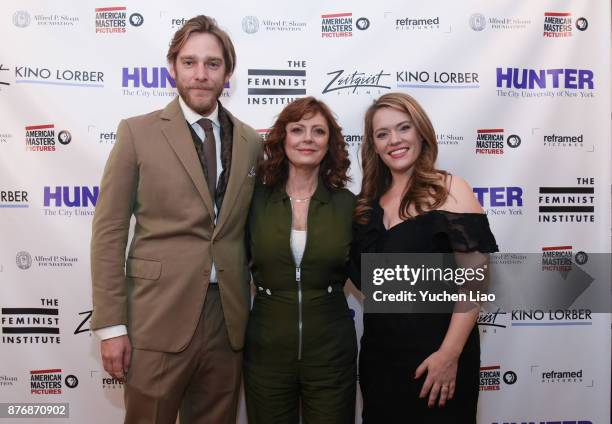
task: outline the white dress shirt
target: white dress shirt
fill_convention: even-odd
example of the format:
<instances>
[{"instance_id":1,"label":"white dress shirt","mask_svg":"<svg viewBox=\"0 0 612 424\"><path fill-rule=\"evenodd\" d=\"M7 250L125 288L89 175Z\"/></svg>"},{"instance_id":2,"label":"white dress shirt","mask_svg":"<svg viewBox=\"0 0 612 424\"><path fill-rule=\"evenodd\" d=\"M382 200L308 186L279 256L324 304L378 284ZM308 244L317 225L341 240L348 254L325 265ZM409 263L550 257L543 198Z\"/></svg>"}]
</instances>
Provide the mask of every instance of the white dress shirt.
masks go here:
<instances>
[{"instance_id":1,"label":"white dress shirt","mask_svg":"<svg viewBox=\"0 0 612 424\"><path fill-rule=\"evenodd\" d=\"M179 95L179 104L185 119L203 142L205 136L204 129L196 122L204 118L211 119L216 145L216 156L217 182L222 171L221 152L221 131L218 113L218 102L213 112L206 116L201 115L192 110L184 101ZM127 327L121 324L102 328L93 332L102 340L108 339L121 336L127 334ZM217 283L216 269L213 261L211 272L210 282ZM217 222L218 210L213 198L213 204L215 212L215 216L214 221Z\"/></svg>"}]
</instances>

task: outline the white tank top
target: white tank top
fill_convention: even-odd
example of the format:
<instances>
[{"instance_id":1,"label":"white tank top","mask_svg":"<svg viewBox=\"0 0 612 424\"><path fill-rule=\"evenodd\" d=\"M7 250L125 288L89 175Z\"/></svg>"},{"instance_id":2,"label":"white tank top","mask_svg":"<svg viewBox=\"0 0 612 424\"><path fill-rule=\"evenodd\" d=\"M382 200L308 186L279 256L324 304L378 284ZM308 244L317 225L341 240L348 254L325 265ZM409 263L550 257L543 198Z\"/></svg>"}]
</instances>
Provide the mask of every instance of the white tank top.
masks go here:
<instances>
[{"instance_id":1,"label":"white tank top","mask_svg":"<svg viewBox=\"0 0 612 424\"><path fill-rule=\"evenodd\" d=\"M290 244L294 259L297 266L301 266L301 260L302 260L305 248L307 231L303 230L297 230L291 229Z\"/></svg>"}]
</instances>

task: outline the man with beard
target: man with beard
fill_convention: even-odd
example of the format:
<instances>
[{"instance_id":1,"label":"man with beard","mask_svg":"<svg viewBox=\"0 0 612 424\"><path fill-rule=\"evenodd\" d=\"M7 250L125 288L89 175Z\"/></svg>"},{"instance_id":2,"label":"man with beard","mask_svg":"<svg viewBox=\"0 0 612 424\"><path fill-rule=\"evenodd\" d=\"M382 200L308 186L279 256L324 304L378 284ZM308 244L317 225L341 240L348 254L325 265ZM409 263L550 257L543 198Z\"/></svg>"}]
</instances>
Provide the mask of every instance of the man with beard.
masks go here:
<instances>
[{"instance_id":1,"label":"man with beard","mask_svg":"<svg viewBox=\"0 0 612 424\"><path fill-rule=\"evenodd\" d=\"M233 116L217 100L235 68L235 51L229 36L208 16L196 16L175 33L167 54L170 72L175 80L179 96L162 110L124 120L119 124L116 141L105 168L94 218L91 251L93 302L92 328L101 339L101 354L105 370L116 378L125 380L126 423L174 423L180 410L181 423L235 423L241 372L242 349L250 302L248 269L244 246L244 228L255 179L254 168L261 149L256 132ZM126 247L132 214L135 218L134 235L126 257Z\"/></svg>"}]
</instances>

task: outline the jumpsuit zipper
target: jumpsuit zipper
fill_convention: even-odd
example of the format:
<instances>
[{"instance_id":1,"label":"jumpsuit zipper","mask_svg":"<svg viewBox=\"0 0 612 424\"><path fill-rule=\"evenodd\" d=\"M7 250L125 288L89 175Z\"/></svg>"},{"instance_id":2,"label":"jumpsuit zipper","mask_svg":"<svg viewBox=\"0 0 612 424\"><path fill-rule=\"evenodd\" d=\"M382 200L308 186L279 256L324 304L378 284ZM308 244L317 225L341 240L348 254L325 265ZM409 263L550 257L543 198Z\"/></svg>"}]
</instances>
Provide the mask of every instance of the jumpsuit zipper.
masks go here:
<instances>
[{"instance_id":1,"label":"jumpsuit zipper","mask_svg":"<svg viewBox=\"0 0 612 424\"><path fill-rule=\"evenodd\" d=\"M291 254L295 268L295 280L297 285L298 305L298 361L300 361L302 357L303 343L303 301L301 275L301 264L297 264L291 248L291 231L293 228L293 215L292 206L290 200L291 210L291 222L289 244ZM307 214L306 237L304 247L304 251L302 255L302 263L305 255L308 239L308 230L311 205L309 205Z\"/></svg>"},{"instance_id":2,"label":"jumpsuit zipper","mask_svg":"<svg viewBox=\"0 0 612 424\"><path fill-rule=\"evenodd\" d=\"M301 359L302 353L303 337L302 333L303 329L302 304L302 298L301 275L301 268L296 266L296 280L298 288L298 361L302 360Z\"/></svg>"}]
</instances>

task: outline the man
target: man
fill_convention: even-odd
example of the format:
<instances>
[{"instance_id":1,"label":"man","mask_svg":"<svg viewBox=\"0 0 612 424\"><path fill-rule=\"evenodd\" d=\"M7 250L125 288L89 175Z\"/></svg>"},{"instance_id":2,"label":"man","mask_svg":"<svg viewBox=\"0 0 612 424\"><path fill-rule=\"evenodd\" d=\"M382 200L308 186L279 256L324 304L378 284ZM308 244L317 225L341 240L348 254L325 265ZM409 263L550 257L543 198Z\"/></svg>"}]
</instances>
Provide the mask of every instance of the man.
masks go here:
<instances>
[{"instance_id":1,"label":"man","mask_svg":"<svg viewBox=\"0 0 612 424\"><path fill-rule=\"evenodd\" d=\"M261 148L256 132L227 112L217 100L235 68L235 51L229 36L208 16L196 16L175 33L167 54L170 71L180 95L162 110L124 120L119 124L116 142L105 168L93 224L92 247L93 318L92 327L101 338L101 352L105 370L115 377L125 380L126 423L174 423L180 408L181 423L235 423L241 368L241 350L250 305L248 268L244 248L244 228L254 184L254 167ZM132 214L136 221L133 239L126 258L125 253Z\"/></svg>"}]
</instances>

